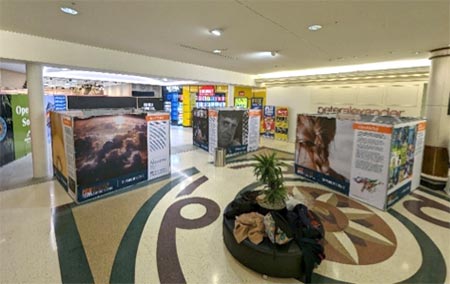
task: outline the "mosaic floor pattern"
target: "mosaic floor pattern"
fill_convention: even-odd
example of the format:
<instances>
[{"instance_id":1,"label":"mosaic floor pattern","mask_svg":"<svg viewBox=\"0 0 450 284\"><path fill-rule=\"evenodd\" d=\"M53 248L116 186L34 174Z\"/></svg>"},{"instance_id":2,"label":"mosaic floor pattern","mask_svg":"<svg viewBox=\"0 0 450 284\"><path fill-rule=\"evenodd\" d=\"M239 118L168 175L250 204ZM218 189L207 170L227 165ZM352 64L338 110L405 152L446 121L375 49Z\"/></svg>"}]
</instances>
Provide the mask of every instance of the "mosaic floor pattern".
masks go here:
<instances>
[{"instance_id":1,"label":"mosaic floor pattern","mask_svg":"<svg viewBox=\"0 0 450 284\"><path fill-rule=\"evenodd\" d=\"M214 167L208 160L208 154L200 149L172 154L172 173L170 177L146 184L119 194L81 205L74 205L60 185L53 181L0 193L0 283L32 282L37 283L279 283L301 283L296 279L264 278L236 261L228 252L222 241L222 210L243 189L258 188L249 165L253 153L228 159L226 167ZM291 195L307 204L320 218L325 228L325 250L326 258L314 272L313 281L317 283L450 283L448 272L450 268L450 198L419 189L404 198L388 211L384 212L346 197L294 175L292 166L286 166L284 172L287 186ZM289 165L293 159L292 153L277 151L278 155ZM275 150L264 148L257 152L270 152Z\"/></svg>"}]
</instances>

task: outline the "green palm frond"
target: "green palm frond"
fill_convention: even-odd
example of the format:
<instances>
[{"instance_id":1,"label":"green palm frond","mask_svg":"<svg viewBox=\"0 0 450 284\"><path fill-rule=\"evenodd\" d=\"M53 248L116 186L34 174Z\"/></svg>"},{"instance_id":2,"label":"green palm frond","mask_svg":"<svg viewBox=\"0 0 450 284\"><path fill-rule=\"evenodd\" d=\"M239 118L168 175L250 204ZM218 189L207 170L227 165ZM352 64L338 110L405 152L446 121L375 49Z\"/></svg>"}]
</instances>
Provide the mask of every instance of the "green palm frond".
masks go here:
<instances>
[{"instance_id":1,"label":"green palm frond","mask_svg":"<svg viewBox=\"0 0 450 284\"><path fill-rule=\"evenodd\" d=\"M282 201L284 201L287 195L287 191L284 185L284 179L281 166L287 165L277 158L276 153L266 154L254 155L253 163L252 165L254 174L258 181L265 184L265 200L270 203L276 203Z\"/></svg>"}]
</instances>

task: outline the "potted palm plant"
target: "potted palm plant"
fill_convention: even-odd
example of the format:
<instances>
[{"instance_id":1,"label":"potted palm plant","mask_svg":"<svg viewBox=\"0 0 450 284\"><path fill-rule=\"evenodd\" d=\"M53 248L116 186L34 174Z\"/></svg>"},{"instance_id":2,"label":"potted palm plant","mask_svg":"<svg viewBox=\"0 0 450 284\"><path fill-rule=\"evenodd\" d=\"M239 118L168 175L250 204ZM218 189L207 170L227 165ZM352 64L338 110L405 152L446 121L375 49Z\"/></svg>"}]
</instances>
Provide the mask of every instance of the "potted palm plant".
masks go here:
<instances>
[{"instance_id":1,"label":"potted palm plant","mask_svg":"<svg viewBox=\"0 0 450 284\"><path fill-rule=\"evenodd\" d=\"M281 209L285 207L285 202L287 195L287 190L284 185L284 180L281 166L285 164L280 161L276 155L276 152L271 154L266 154L254 155L254 159L255 163L252 165L254 174L259 182L263 183L265 187L261 196L259 200L259 205L265 208L272 209Z\"/></svg>"}]
</instances>

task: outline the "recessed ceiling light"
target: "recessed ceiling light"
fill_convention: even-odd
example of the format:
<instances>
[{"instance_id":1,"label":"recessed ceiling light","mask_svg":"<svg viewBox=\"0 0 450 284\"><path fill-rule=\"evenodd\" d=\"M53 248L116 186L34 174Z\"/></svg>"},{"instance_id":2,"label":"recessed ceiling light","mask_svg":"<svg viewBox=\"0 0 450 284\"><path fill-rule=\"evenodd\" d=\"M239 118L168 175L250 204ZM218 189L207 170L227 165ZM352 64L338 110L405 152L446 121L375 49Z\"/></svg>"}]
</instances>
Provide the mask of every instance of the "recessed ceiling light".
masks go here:
<instances>
[{"instance_id":1,"label":"recessed ceiling light","mask_svg":"<svg viewBox=\"0 0 450 284\"><path fill-rule=\"evenodd\" d=\"M72 8L66 7L61 7L60 10L64 13L71 15L77 15L78 13L78 11Z\"/></svg>"},{"instance_id":2,"label":"recessed ceiling light","mask_svg":"<svg viewBox=\"0 0 450 284\"><path fill-rule=\"evenodd\" d=\"M219 54L223 51L219 49L215 49L214 51L213 49L213 53L218 54Z\"/></svg>"},{"instance_id":3,"label":"recessed ceiling light","mask_svg":"<svg viewBox=\"0 0 450 284\"><path fill-rule=\"evenodd\" d=\"M310 26L307 28L311 31L317 31L323 28L321 27L323 26L316 24Z\"/></svg>"},{"instance_id":4,"label":"recessed ceiling light","mask_svg":"<svg viewBox=\"0 0 450 284\"><path fill-rule=\"evenodd\" d=\"M210 33L216 36L221 36L222 32L220 29L213 29L209 31L211 32Z\"/></svg>"},{"instance_id":5,"label":"recessed ceiling light","mask_svg":"<svg viewBox=\"0 0 450 284\"><path fill-rule=\"evenodd\" d=\"M417 55L421 53L420 51L416 51L415 54Z\"/></svg>"}]
</instances>

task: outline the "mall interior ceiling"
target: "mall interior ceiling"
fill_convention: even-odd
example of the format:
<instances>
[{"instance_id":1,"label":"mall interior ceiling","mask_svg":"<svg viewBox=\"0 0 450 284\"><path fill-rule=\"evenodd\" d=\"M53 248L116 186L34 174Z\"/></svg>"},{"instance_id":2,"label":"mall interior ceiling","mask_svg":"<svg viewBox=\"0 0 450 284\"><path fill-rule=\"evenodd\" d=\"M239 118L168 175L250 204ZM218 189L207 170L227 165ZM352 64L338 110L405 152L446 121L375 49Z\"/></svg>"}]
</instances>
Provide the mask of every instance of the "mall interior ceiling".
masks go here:
<instances>
[{"instance_id":1,"label":"mall interior ceiling","mask_svg":"<svg viewBox=\"0 0 450 284\"><path fill-rule=\"evenodd\" d=\"M448 46L450 42L450 0L411 1L407 0L385 1L316 1L310 0L292 1L230 0L129 1L1 1L0 2L0 30L21 33L153 57L161 58L247 74L259 74L289 70L348 65L407 59L428 59L428 50ZM70 15L60 12L63 6L76 10L78 15ZM221 36L211 34L212 29L219 29Z\"/></svg>"}]
</instances>

